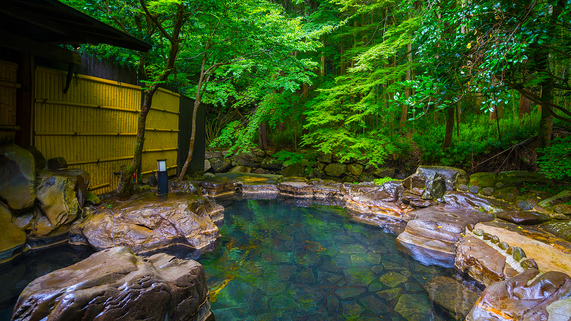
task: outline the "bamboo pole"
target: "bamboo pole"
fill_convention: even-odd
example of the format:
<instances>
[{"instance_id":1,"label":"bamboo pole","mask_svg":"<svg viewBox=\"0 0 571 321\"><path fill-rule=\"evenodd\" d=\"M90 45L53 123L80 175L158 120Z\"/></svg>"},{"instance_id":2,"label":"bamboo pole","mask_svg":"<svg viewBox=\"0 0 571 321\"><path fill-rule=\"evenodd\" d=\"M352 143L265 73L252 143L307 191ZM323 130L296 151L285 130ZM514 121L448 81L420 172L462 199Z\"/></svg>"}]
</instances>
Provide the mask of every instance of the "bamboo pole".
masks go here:
<instances>
[{"instance_id":1,"label":"bamboo pole","mask_svg":"<svg viewBox=\"0 0 571 321\"><path fill-rule=\"evenodd\" d=\"M91 108L100 109L112 110L128 112L133 113L139 113L139 110L130 109L110 106L105 106L93 104L89 104L72 102L58 101L54 100L40 99L35 99L35 103L38 104L61 105L63 105L77 107Z\"/></svg>"}]
</instances>

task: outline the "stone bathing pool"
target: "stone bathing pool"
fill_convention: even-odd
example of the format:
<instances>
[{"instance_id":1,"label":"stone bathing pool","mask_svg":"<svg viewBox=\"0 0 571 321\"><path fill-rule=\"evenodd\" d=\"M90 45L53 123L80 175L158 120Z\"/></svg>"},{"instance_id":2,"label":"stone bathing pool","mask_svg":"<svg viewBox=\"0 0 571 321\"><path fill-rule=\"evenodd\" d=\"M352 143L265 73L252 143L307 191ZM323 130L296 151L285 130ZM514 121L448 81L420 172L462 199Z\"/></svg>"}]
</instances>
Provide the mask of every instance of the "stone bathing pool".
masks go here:
<instances>
[{"instance_id":1,"label":"stone bathing pool","mask_svg":"<svg viewBox=\"0 0 571 321\"><path fill-rule=\"evenodd\" d=\"M396 235L379 227L352 220L345 208L305 203L300 207L278 199L240 200L216 200L225 206L224 224L220 229L222 237L216 250L197 259L205 268L213 314L219 320L454 320L453 316L438 308L429 298L430 284L443 279L454 279L456 271L435 266L425 266L397 250L394 243ZM17 296L26 284L34 279L49 272L76 263L93 252L65 246L54 250L34 253L18 262L17 268L0 271L2 283L11 286L3 289L0 320L9 320ZM173 249L170 253L181 257L192 256L182 250ZM458 303L471 307L473 302Z\"/></svg>"},{"instance_id":2,"label":"stone bathing pool","mask_svg":"<svg viewBox=\"0 0 571 321\"><path fill-rule=\"evenodd\" d=\"M217 320L445 320L456 320L453 316L431 302L427 290L430 281L454 280L456 274L455 270L434 266L425 266L395 248L396 235L379 227L356 221L341 207L287 199L216 199L225 208L224 223L220 228L221 240L215 251L205 254L198 259L205 269L213 314ZM477 298L475 294L470 296L472 302L457 302L469 309ZM168 253L184 258L184 252L172 250Z\"/></svg>"}]
</instances>

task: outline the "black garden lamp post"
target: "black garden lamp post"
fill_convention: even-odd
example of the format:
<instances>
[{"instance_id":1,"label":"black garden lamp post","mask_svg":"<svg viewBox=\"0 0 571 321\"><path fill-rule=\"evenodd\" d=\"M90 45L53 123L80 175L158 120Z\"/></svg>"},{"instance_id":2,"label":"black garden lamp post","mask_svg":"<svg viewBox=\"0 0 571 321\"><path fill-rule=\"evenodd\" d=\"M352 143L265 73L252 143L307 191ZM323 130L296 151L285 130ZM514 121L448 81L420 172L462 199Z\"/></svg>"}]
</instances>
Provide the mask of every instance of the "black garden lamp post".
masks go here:
<instances>
[{"instance_id":1,"label":"black garden lamp post","mask_svg":"<svg viewBox=\"0 0 571 321\"><path fill-rule=\"evenodd\" d=\"M158 183L158 195L163 195L168 193L168 176L167 172L166 159L160 159L162 160L157 160L158 164L158 175L157 179Z\"/></svg>"}]
</instances>

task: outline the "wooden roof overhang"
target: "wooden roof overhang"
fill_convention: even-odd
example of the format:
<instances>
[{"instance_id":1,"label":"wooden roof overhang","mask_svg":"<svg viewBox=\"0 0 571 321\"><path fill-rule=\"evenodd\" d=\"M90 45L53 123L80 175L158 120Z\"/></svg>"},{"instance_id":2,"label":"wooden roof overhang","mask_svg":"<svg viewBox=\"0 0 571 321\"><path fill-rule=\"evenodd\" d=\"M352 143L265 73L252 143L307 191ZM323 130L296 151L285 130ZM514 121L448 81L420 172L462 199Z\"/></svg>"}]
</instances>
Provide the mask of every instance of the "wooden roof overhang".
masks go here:
<instances>
[{"instance_id":1,"label":"wooden roof overhang","mask_svg":"<svg viewBox=\"0 0 571 321\"><path fill-rule=\"evenodd\" d=\"M103 43L119 47L145 52L149 51L151 46L144 42L112 27L56 0L3 0L0 6L0 46L70 64L81 64L79 54L57 46L59 44L69 44L76 46L83 44L91 44L96 45Z\"/></svg>"}]
</instances>

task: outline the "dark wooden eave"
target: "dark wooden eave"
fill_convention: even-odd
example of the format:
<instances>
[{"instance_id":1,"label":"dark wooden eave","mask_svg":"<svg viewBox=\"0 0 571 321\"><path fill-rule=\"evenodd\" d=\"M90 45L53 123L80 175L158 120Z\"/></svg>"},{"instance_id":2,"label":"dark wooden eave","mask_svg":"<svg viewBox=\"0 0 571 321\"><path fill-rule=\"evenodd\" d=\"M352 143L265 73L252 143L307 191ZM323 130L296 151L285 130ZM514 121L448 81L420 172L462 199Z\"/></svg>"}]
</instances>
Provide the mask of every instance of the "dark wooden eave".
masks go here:
<instances>
[{"instance_id":1,"label":"dark wooden eave","mask_svg":"<svg viewBox=\"0 0 571 321\"><path fill-rule=\"evenodd\" d=\"M149 51L150 45L89 16L56 0L2 0L0 6L0 31L4 32L3 36L11 36L7 38L0 38L0 46L14 49L15 44L10 44L10 39L17 39L19 43L29 39L32 44L40 44L46 46L61 44L70 44L74 45L85 44L91 44L96 45L102 43L124 48L145 52Z\"/></svg>"}]
</instances>

